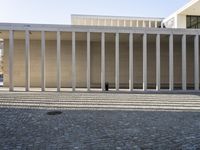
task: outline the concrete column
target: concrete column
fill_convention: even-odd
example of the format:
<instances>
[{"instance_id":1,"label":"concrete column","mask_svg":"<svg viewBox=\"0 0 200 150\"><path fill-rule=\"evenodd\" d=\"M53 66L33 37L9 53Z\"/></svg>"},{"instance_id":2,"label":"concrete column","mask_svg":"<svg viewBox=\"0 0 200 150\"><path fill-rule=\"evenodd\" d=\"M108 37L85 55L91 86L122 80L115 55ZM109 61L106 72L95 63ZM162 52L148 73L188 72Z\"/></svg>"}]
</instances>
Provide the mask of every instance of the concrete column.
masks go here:
<instances>
[{"instance_id":1,"label":"concrete column","mask_svg":"<svg viewBox=\"0 0 200 150\"><path fill-rule=\"evenodd\" d=\"M139 20L137 20L136 23L136 27L139 27Z\"/></svg>"},{"instance_id":2,"label":"concrete column","mask_svg":"<svg viewBox=\"0 0 200 150\"><path fill-rule=\"evenodd\" d=\"M160 34L157 34L156 39L156 90L159 91L160 89Z\"/></svg>"},{"instance_id":3,"label":"concrete column","mask_svg":"<svg viewBox=\"0 0 200 150\"><path fill-rule=\"evenodd\" d=\"M149 21L149 28L151 28L151 21Z\"/></svg>"},{"instance_id":4,"label":"concrete column","mask_svg":"<svg viewBox=\"0 0 200 150\"><path fill-rule=\"evenodd\" d=\"M103 92L105 89L105 34L103 31L101 34L101 88Z\"/></svg>"},{"instance_id":5,"label":"concrete column","mask_svg":"<svg viewBox=\"0 0 200 150\"><path fill-rule=\"evenodd\" d=\"M90 91L90 32L87 32L87 90Z\"/></svg>"},{"instance_id":6,"label":"concrete column","mask_svg":"<svg viewBox=\"0 0 200 150\"><path fill-rule=\"evenodd\" d=\"M45 79L46 81L45 76L45 69L46 71L45 64L45 31L41 31L41 91L45 91Z\"/></svg>"},{"instance_id":7,"label":"concrete column","mask_svg":"<svg viewBox=\"0 0 200 150\"><path fill-rule=\"evenodd\" d=\"M130 20L130 27L133 27L133 22L134 21Z\"/></svg>"},{"instance_id":8,"label":"concrete column","mask_svg":"<svg viewBox=\"0 0 200 150\"><path fill-rule=\"evenodd\" d=\"M174 88L174 80L173 75L174 75L173 60L173 34L170 34L169 39L169 89L171 92Z\"/></svg>"},{"instance_id":9,"label":"concrete column","mask_svg":"<svg viewBox=\"0 0 200 150\"><path fill-rule=\"evenodd\" d=\"M25 90L28 91L29 91L30 87L30 39L29 32L27 29L25 32Z\"/></svg>"},{"instance_id":10,"label":"concrete column","mask_svg":"<svg viewBox=\"0 0 200 150\"><path fill-rule=\"evenodd\" d=\"M61 53L60 55L61 47L61 38L60 31L57 31L57 90L59 93L61 86Z\"/></svg>"},{"instance_id":11,"label":"concrete column","mask_svg":"<svg viewBox=\"0 0 200 150\"><path fill-rule=\"evenodd\" d=\"M126 27L126 20L124 20L124 27Z\"/></svg>"},{"instance_id":12,"label":"concrete column","mask_svg":"<svg viewBox=\"0 0 200 150\"><path fill-rule=\"evenodd\" d=\"M143 27L145 27L145 21L143 21Z\"/></svg>"},{"instance_id":13,"label":"concrete column","mask_svg":"<svg viewBox=\"0 0 200 150\"><path fill-rule=\"evenodd\" d=\"M155 27L156 29L158 27L157 23L158 24L156 20L155 23Z\"/></svg>"},{"instance_id":14,"label":"concrete column","mask_svg":"<svg viewBox=\"0 0 200 150\"><path fill-rule=\"evenodd\" d=\"M119 33L116 33L115 38L115 85L116 91L119 91Z\"/></svg>"},{"instance_id":15,"label":"concrete column","mask_svg":"<svg viewBox=\"0 0 200 150\"><path fill-rule=\"evenodd\" d=\"M129 90L132 91L133 89L133 33L130 33L129 36Z\"/></svg>"},{"instance_id":16,"label":"concrete column","mask_svg":"<svg viewBox=\"0 0 200 150\"><path fill-rule=\"evenodd\" d=\"M11 30L9 32L9 91L14 91L13 74L13 62L14 48L14 32L15 31Z\"/></svg>"},{"instance_id":17,"label":"concrete column","mask_svg":"<svg viewBox=\"0 0 200 150\"><path fill-rule=\"evenodd\" d=\"M182 90L186 90L187 86L186 85L187 81L186 83L186 35L183 35L182 38Z\"/></svg>"},{"instance_id":18,"label":"concrete column","mask_svg":"<svg viewBox=\"0 0 200 150\"><path fill-rule=\"evenodd\" d=\"M197 35L199 34L195 35L194 48L194 74L195 86L195 90L198 91L199 89L199 35Z\"/></svg>"},{"instance_id":19,"label":"concrete column","mask_svg":"<svg viewBox=\"0 0 200 150\"><path fill-rule=\"evenodd\" d=\"M143 36L143 89L144 91L147 90L147 36L146 32Z\"/></svg>"},{"instance_id":20,"label":"concrete column","mask_svg":"<svg viewBox=\"0 0 200 150\"><path fill-rule=\"evenodd\" d=\"M72 91L75 91L76 85L76 37L74 36L76 36L74 31L73 33L72 31Z\"/></svg>"}]
</instances>

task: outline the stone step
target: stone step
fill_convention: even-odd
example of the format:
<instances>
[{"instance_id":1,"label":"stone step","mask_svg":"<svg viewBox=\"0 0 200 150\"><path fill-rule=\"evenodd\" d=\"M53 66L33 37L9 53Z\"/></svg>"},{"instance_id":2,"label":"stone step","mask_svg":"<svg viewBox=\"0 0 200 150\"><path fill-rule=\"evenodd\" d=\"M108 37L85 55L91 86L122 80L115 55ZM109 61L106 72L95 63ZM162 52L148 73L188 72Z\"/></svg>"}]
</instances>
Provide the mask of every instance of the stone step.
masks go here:
<instances>
[{"instance_id":1,"label":"stone step","mask_svg":"<svg viewBox=\"0 0 200 150\"><path fill-rule=\"evenodd\" d=\"M109 106L105 105L57 105L53 104L55 105L36 104L30 104L32 105L26 104L17 104L13 105L5 104L1 104L0 107L3 108L7 107L10 108L26 108L41 109L45 108L54 109L60 108L58 109L87 109L85 110L92 109L98 109L102 110L104 109L111 110L109 109L126 110L144 109L151 110L175 110L173 111L180 110L188 110L192 111L192 110L196 111L200 111L200 107L186 107L182 106L178 107L160 106L122 106L116 105L118 106L108 105Z\"/></svg>"},{"instance_id":2,"label":"stone step","mask_svg":"<svg viewBox=\"0 0 200 150\"><path fill-rule=\"evenodd\" d=\"M115 103L106 102L108 103L104 102L87 102L89 103L85 102L54 102L56 101L51 102L47 102L43 101L37 102L32 101L26 102L27 101L21 102L16 101L12 102L7 101L3 102L0 102L1 105L5 104L10 105L24 105L22 104L27 105L59 105L64 106L77 105L75 106L81 105L79 106L84 105L82 106L88 105L92 106L96 105L115 106L155 106L157 107L162 106L179 107L200 107L200 104L196 105L198 104L186 104L178 103L180 104L172 103L173 104L169 103L140 103L142 102L134 103L122 103L114 102Z\"/></svg>"},{"instance_id":3,"label":"stone step","mask_svg":"<svg viewBox=\"0 0 200 150\"><path fill-rule=\"evenodd\" d=\"M200 105L200 101L158 101L160 100L148 101L134 100L130 101L112 100L98 100L100 101L94 100L96 101L90 100L52 100L54 99L50 100L42 99L44 100L30 99L23 99L15 100L3 99L5 100L0 100L0 103L50 103L48 104L55 103L63 104L68 103L75 103L77 104L82 103L86 103L90 104L95 103L95 104L97 103L114 104L127 104L131 105L138 104L157 104L174 105L178 104L183 105Z\"/></svg>"}]
</instances>

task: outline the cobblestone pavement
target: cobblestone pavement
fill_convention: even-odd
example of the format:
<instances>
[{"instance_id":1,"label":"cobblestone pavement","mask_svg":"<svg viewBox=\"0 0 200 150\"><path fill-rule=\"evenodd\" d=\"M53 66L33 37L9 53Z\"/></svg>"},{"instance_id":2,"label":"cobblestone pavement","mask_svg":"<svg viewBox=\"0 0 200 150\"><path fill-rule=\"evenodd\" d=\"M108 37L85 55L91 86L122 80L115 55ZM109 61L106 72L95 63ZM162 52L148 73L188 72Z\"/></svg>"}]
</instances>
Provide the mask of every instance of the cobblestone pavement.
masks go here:
<instances>
[{"instance_id":1,"label":"cobblestone pavement","mask_svg":"<svg viewBox=\"0 0 200 150\"><path fill-rule=\"evenodd\" d=\"M193 150L200 149L200 94L127 94L77 93L57 93L53 92L45 93L33 93L0 93L0 149L39 149L43 150L48 149L52 150L57 149L100 149L98 150L107 149L125 150L132 149L140 150L147 149L170 149L174 150L178 149L189 150ZM59 115L50 116L45 113L56 109L63 112Z\"/></svg>"}]
</instances>

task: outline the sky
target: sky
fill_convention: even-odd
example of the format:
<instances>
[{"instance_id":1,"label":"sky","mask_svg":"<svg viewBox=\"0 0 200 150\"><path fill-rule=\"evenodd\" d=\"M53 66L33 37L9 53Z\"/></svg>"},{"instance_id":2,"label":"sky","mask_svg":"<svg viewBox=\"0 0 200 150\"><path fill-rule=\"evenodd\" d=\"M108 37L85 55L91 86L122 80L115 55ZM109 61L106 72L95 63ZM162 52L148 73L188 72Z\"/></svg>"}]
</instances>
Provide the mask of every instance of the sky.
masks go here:
<instances>
[{"instance_id":1,"label":"sky","mask_svg":"<svg viewBox=\"0 0 200 150\"><path fill-rule=\"evenodd\" d=\"M151 17L162 17L160 18L166 17L191 0L0 0L1 7L0 12L0 22L21 23L32 23L55 24L71 24L70 15L72 14L76 14L99 15L118 16Z\"/></svg>"}]
</instances>

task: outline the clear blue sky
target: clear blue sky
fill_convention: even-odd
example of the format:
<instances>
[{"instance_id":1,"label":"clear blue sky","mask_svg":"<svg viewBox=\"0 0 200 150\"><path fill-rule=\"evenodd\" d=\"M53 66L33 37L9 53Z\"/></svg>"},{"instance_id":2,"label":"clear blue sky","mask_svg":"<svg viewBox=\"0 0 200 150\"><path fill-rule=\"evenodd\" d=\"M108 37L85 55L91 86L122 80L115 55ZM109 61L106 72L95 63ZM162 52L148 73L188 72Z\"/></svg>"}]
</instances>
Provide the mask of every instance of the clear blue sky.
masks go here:
<instances>
[{"instance_id":1,"label":"clear blue sky","mask_svg":"<svg viewBox=\"0 0 200 150\"><path fill-rule=\"evenodd\" d=\"M70 24L70 15L73 14L106 15L127 16L155 17L165 17L167 16L191 0L0 0L1 7L0 10L0 22L24 23L35 23L58 24Z\"/></svg>"}]
</instances>

